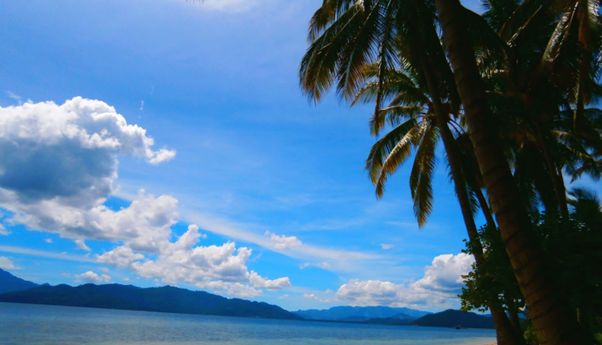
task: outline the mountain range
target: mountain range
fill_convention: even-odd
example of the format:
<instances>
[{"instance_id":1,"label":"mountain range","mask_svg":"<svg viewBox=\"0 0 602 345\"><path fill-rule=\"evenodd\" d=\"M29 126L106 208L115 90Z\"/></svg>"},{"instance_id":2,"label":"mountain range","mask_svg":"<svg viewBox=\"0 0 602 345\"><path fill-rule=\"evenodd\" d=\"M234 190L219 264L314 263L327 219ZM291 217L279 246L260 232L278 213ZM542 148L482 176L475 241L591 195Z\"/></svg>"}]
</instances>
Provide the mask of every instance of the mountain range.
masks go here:
<instances>
[{"instance_id":1,"label":"mountain range","mask_svg":"<svg viewBox=\"0 0 602 345\"><path fill-rule=\"evenodd\" d=\"M446 327L475 328L494 328L494 324L492 318L489 316L480 315L470 312L462 312L462 311L450 309L437 313L426 315L418 319L413 322L414 325L423 326Z\"/></svg>"},{"instance_id":2,"label":"mountain range","mask_svg":"<svg viewBox=\"0 0 602 345\"><path fill-rule=\"evenodd\" d=\"M360 322L378 319L387 319L391 318L410 322L430 313L408 308L378 307L380 306L368 307L339 306L324 310L300 310L295 312L295 314L305 319L313 320L332 321Z\"/></svg>"},{"instance_id":3,"label":"mountain range","mask_svg":"<svg viewBox=\"0 0 602 345\"><path fill-rule=\"evenodd\" d=\"M6 271L0 269L0 294L16 291L20 291L29 289L38 286L38 285L32 282L27 281L17 277Z\"/></svg>"},{"instance_id":4,"label":"mountain range","mask_svg":"<svg viewBox=\"0 0 602 345\"><path fill-rule=\"evenodd\" d=\"M241 299L230 299L201 291L192 291L168 286L152 288L141 288L129 285L112 284L104 285L87 284L75 287L63 284L55 286L43 285L21 291L14 291L0 295L0 302L39 304L131 310L227 316L271 318L282 319L300 319L296 315L277 306L261 302L254 302Z\"/></svg>"},{"instance_id":5,"label":"mountain range","mask_svg":"<svg viewBox=\"0 0 602 345\"><path fill-rule=\"evenodd\" d=\"M39 285L22 279L0 269L0 302L39 304L132 310L210 315L280 319L312 320L317 321L372 323L394 325L408 325L469 328L493 328L491 317L449 309L440 313L433 313L407 308L377 307L357 307L343 306L322 310L302 310L295 312L290 312L278 306L262 302L257 302L234 298L227 298L201 291L193 291L169 286L149 288L141 288L130 285L112 284L102 285L86 284L74 287L64 284L53 286L47 284Z\"/></svg>"}]
</instances>

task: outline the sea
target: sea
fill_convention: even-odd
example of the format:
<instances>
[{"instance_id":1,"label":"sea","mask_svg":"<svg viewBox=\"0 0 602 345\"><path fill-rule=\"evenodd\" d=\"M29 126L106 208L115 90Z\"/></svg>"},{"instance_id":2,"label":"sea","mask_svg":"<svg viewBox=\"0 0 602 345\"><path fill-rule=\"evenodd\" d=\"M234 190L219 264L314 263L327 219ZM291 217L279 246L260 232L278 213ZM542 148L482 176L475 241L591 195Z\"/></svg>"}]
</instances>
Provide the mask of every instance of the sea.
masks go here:
<instances>
[{"instance_id":1,"label":"sea","mask_svg":"<svg viewBox=\"0 0 602 345\"><path fill-rule=\"evenodd\" d=\"M0 344L5 345L205 345L290 345L295 344L312 345L478 345L495 343L494 330L437 328L429 327L399 326L305 321L280 320L193 315L71 307L40 305L0 303Z\"/></svg>"}]
</instances>

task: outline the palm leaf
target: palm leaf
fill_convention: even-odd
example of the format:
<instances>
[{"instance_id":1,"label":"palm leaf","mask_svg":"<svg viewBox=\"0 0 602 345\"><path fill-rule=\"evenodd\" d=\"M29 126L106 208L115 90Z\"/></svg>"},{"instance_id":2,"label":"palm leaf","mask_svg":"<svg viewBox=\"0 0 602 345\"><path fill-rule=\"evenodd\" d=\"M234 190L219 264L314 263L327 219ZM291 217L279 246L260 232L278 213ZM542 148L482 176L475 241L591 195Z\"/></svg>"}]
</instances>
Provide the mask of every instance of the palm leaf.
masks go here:
<instances>
[{"instance_id":1,"label":"palm leaf","mask_svg":"<svg viewBox=\"0 0 602 345\"><path fill-rule=\"evenodd\" d=\"M435 163L435 151L438 134L437 128L425 121L422 124L421 132L424 133L415 157L410 176L410 187L412 198L414 202L414 212L420 227L424 225L432 210L432 200L433 196L432 187L432 175L434 171Z\"/></svg>"},{"instance_id":2,"label":"palm leaf","mask_svg":"<svg viewBox=\"0 0 602 345\"><path fill-rule=\"evenodd\" d=\"M366 161L366 169L368 170L371 181L376 185L376 195L379 197L383 196L385 184L389 175L393 173L407 158L411 152L411 148L417 140L418 130L416 119L410 119L392 130L379 140L373 145Z\"/></svg>"},{"instance_id":3,"label":"palm leaf","mask_svg":"<svg viewBox=\"0 0 602 345\"><path fill-rule=\"evenodd\" d=\"M330 88L336 75L337 67L340 63L340 56L353 37L358 28L362 24L364 13L363 6L359 5L354 5L345 12L312 43L302 60L300 68L300 75L301 87L309 96L315 100L319 100L324 92Z\"/></svg>"}]
</instances>

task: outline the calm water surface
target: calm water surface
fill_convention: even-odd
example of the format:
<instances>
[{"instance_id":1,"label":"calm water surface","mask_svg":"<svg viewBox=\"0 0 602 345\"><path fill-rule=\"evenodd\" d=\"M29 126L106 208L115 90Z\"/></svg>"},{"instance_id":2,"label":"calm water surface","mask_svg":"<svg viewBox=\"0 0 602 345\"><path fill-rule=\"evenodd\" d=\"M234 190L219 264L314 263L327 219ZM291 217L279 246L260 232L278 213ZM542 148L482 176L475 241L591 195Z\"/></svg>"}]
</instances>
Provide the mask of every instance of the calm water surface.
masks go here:
<instances>
[{"instance_id":1,"label":"calm water surface","mask_svg":"<svg viewBox=\"0 0 602 345\"><path fill-rule=\"evenodd\" d=\"M144 344L155 345L233 345L237 344L262 345L289 345L293 344L324 345L340 345L344 344L359 345L440 345L485 344L494 342L494 333L490 330L462 330L405 326L391 326L253 319L175 314L110 310L103 309L0 303L0 344L5 345L140 345Z\"/></svg>"}]
</instances>

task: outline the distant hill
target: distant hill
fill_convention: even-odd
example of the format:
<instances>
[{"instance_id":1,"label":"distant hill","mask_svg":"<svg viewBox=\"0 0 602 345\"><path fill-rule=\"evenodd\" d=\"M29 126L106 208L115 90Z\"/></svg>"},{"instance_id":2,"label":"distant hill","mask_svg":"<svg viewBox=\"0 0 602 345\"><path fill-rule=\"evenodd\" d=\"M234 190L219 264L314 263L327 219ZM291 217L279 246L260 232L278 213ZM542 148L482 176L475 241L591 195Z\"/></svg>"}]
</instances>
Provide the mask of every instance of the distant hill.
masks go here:
<instances>
[{"instance_id":1,"label":"distant hill","mask_svg":"<svg viewBox=\"0 0 602 345\"><path fill-rule=\"evenodd\" d=\"M153 288L139 288L134 286L114 284L102 285L87 284L75 287L67 285L60 285L56 286L44 285L23 291L10 292L0 295L0 302L40 304L87 307L148 311L246 317L255 317L281 319L299 319L296 315L277 306L259 302L254 302L241 299L230 299L205 292L182 289L168 286Z\"/></svg>"},{"instance_id":2,"label":"distant hill","mask_svg":"<svg viewBox=\"0 0 602 345\"><path fill-rule=\"evenodd\" d=\"M389 323L393 324L398 322L406 323L428 314L427 312L406 308L402 308L382 307L378 306L372 307L356 307L340 306L324 310L300 310L294 313L304 319L315 320L335 321L356 322L368 322L381 323L380 320L384 323Z\"/></svg>"},{"instance_id":3,"label":"distant hill","mask_svg":"<svg viewBox=\"0 0 602 345\"><path fill-rule=\"evenodd\" d=\"M484 316L469 312L464 312L457 310L450 310L445 311L424 316L411 322L416 325L422 326L445 327L479 328L494 328L494 326L492 318L488 316Z\"/></svg>"},{"instance_id":4,"label":"distant hill","mask_svg":"<svg viewBox=\"0 0 602 345\"><path fill-rule=\"evenodd\" d=\"M0 269L0 294L9 292L20 291L30 289L39 286L32 282L24 280L15 276L8 272Z\"/></svg>"},{"instance_id":5,"label":"distant hill","mask_svg":"<svg viewBox=\"0 0 602 345\"><path fill-rule=\"evenodd\" d=\"M494 328L491 317L453 310L448 310L433 314L423 311L407 308L377 307L355 307L341 306L323 310L300 310L293 313L271 304L240 299L230 299L205 292L188 290L169 286L152 288L141 288L129 285L112 284L104 285L87 284L75 287L67 285L39 285L22 279L0 269L0 302L40 304L163 312L194 314L283 319L298 319L402 325L412 324L422 326L475 328Z\"/></svg>"}]
</instances>

